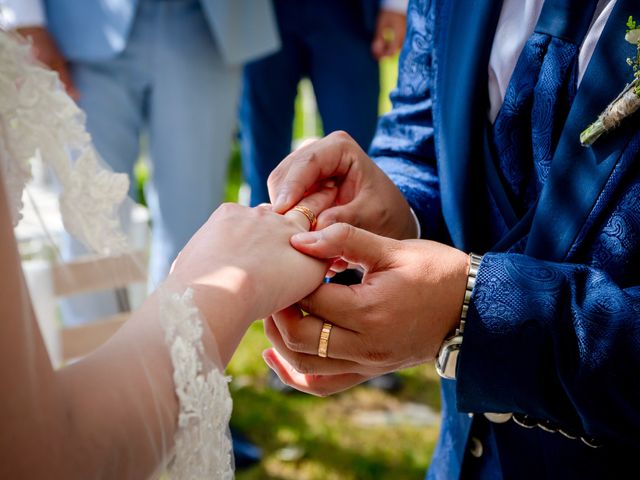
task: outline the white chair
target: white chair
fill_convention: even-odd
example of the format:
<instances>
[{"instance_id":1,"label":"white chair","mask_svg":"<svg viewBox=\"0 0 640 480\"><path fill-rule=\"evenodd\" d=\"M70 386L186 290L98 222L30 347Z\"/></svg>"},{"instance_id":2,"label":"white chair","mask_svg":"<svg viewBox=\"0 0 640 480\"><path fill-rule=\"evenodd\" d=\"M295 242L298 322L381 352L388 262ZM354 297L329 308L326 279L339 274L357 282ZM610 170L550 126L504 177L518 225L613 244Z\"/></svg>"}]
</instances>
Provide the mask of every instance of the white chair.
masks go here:
<instances>
[{"instance_id":1,"label":"white chair","mask_svg":"<svg viewBox=\"0 0 640 480\"><path fill-rule=\"evenodd\" d=\"M130 315L127 301L123 302L124 311L116 315L97 319L84 325L72 327L63 327L58 315L58 299L76 294L89 293L104 290L117 290L124 292L137 283L145 284L147 259L144 251L135 251L128 254L113 256L86 256L63 264L40 260L23 261L23 268L40 328L52 362L57 367L71 360L84 356L97 348L119 329Z\"/></svg>"},{"instance_id":2,"label":"white chair","mask_svg":"<svg viewBox=\"0 0 640 480\"><path fill-rule=\"evenodd\" d=\"M89 293L105 290L114 290L124 292L124 297L127 298L127 287L132 284L146 282L146 254L140 250L129 254L114 256L93 256L81 258L64 264L52 265L51 272L53 293L56 298L60 298L83 293ZM123 312L109 317L97 319L85 325L61 328L60 333L61 358L63 362L86 355L97 348L119 329L130 316L130 308L128 303L125 299Z\"/></svg>"}]
</instances>

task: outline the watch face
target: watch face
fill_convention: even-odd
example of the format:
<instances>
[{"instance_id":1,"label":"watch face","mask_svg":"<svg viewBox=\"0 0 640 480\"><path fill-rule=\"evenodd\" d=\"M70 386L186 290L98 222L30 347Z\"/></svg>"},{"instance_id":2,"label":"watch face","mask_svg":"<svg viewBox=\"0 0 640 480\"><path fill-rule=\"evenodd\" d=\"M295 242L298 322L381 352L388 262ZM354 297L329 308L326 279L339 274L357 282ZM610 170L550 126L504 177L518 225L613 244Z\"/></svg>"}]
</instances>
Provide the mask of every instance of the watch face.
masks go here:
<instances>
[{"instance_id":1,"label":"watch face","mask_svg":"<svg viewBox=\"0 0 640 480\"><path fill-rule=\"evenodd\" d=\"M446 379L456 379L456 372L458 356L462 341L462 336L458 335L445 340L437 356L435 364L437 372L440 376Z\"/></svg>"}]
</instances>

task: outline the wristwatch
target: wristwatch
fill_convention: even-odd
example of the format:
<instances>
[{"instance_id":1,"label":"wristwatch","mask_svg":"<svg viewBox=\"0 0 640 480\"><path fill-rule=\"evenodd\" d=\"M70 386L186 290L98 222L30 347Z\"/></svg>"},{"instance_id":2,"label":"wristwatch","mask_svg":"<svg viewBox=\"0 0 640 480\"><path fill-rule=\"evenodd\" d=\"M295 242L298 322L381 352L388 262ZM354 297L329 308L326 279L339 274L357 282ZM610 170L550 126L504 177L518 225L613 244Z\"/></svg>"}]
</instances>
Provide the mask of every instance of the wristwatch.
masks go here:
<instances>
[{"instance_id":1,"label":"wristwatch","mask_svg":"<svg viewBox=\"0 0 640 480\"><path fill-rule=\"evenodd\" d=\"M436 371L440 377L447 379L456 380L456 374L458 355L462 344L464 328L471 296L476 280L479 267L483 257L470 252L470 264L467 279L465 294L463 302L460 323L454 334L445 339L439 350L435 362Z\"/></svg>"}]
</instances>

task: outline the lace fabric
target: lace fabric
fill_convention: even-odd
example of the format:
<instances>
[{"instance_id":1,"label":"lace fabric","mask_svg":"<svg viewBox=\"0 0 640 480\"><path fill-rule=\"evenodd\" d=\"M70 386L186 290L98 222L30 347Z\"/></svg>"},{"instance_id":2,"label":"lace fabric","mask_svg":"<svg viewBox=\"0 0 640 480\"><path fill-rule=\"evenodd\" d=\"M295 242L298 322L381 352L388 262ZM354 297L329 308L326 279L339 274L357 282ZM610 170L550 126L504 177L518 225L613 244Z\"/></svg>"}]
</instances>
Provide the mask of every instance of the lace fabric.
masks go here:
<instances>
[{"instance_id":1,"label":"lace fabric","mask_svg":"<svg viewBox=\"0 0 640 480\"><path fill-rule=\"evenodd\" d=\"M15 227L21 219L23 191L32 177L31 161L38 157L53 170L60 186L59 206L65 229L94 252L106 255L122 253L128 249L126 238L121 229L118 214L119 205L126 200L129 184L127 175L112 172L103 166L86 131L84 114L66 94L56 74L39 66L31 57L29 45L15 36L0 29L0 175L5 181L12 223ZM161 292L159 318L164 329L173 367L173 377L179 409L173 454L164 460L167 472L176 479L210 478L233 479L231 443L227 428L233 404L228 389L229 380L205 351L203 344L204 323L193 301L192 291L188 290L182 294Z\"/></svg>"},{"instance_id":2,"label":"lace fabric","mask_svg":"<svg viewBox=\"0 0 640 480\"><path fill-rule=\"evenodd\" d=\"M173 479L213 478L224 480L233 478L233 470L231 460L231 443L227 428L232 409L232 401L228 389L229 377L225 377L216 365L208 365L202 340L203 324L199 311L193 301L193 290L187 289L184 294L171 294L163 293L163 303L161 307L161 322L165 332L165 339L170 349L171 360L174 370L173 378L180 407L178 423L180 428L175 440L175 458L168 466L168 472Z\"/></svg>"},{"instance_id":3,"label":"lace fabric","mask_svg":"<svg viewBox=\"0 0 640 480\"><path fill-rule=\"evenodd\" d=\"M0 165L7 188L13 224L17 225L21 217L22 193L31 177L31 159L38 157L53 170L61 187L59 206L65 228L92 251L104 254L120 253L127 249L126 238L119 226L116 210L126 197L129 186L128 175L111 172L102 166L85 129L84 114L64 91L56 74L39 66L31 57L29 44L18 42L11 34L0 31L0 152L2 159Z\"/></svg>"}]
</instances>

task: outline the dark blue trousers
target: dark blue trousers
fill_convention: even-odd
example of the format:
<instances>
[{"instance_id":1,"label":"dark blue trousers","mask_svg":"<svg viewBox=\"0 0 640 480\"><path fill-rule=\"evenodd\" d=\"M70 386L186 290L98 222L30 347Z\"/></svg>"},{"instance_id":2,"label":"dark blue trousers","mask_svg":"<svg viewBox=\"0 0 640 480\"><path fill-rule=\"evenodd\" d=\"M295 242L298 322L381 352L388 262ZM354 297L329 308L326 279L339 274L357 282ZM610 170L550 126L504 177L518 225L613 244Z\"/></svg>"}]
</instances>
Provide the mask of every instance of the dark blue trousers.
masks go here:
<instances>
[{"instance_id":1,"label":"dark blue trousers","mask_svg":"<svg viewBox=\"0 0 640 480\"><path fill-rule=\"evenodd\" d=\"M370 46L373 34L372 24L366 21L361 0L275 0L274 4L283 47L279 52L249 64L244 68L243 89L240 106L241 142L244 177L251 187L251 205L269 201L266 183L269 174L291 150L294 105L299 81L307 76L313 85L325 133L337 130L347 131L366 151L375 131L378 111L379 79L378 65L371 53Z\"/></svg>"}]
</instances>

